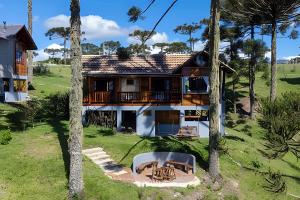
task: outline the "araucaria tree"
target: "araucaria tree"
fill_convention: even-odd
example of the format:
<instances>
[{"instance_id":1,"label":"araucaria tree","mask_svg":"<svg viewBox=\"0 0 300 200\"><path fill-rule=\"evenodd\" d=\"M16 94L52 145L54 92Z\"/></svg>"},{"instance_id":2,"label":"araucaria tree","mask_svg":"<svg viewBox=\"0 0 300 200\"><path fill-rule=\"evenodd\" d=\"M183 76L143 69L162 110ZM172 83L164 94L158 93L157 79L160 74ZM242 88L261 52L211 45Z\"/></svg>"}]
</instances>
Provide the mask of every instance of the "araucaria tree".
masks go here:
<instances>
[{"instance_id":1,"label":"araucaria tree","mask_svg":"<svg viewBox=\"0 0 300 200\"><path fill-rule=\"evenodd\" d=\"M191 35L201 28L200 24L196 23L191 23L193 24L185 24L177 26L174 30L175 34L176 33L187 35L189 36L189 39L186 41L188 41L190 45L190 49L193 50L194 50L193 45L194 47L195 42L199 41L194 39L196 38L191 37L193 36Z\"/></svg>"},{"instance_id":2,"label":"araucaria tree","mask_svg":"<svg viewBox=\"0 0 300 200\"><path fill-rule=\"evenodd\" d=\"M70 38L70 28L68 27L57 27L49 29L45 35L47 38L48 36L50 40L57 39L63 39L63 43L64 49L63 47L64 64L65 64L68 62L66 61L67 57L67 42Z\"/></svg>"},{"instance_id":3,"label":"araucaria tree","mask_svg":"<svg viewBox=\"0 0 300 200\"><path fill-rule=\"evenodd\" d=\"M240 17L247 16L248 18L255 19L255 23L262 25L271 25L271 77L270 98L273 102L276 97L277 79L276 81L277 71L277 34L279 30L279 27L283 28L284 27L286 28L293 24L299 15L300 1L298 0L245 0L229 0L234 7L237 12L235 16ZM297 32L293 31L293 35L297 34Z\"/></svg>"},{"instance_id":4,"label":"araucaria tree","mask_svg":"<svg viewBox=\"0 0 300 200\"><path fill-rule=\"evenodd\" d=\"M32 82L33 68L32 63L33 65L33 53L32 51L28 51L28 57L27 55L28 61L28 76L29 80L27 81ZM32 0L28 0L28 32L29 32L31 36L32 34L32 23L33 19L32 14Z\"/></svg>"},{"instance_id":5,"label":"araucaria tree","mask_svg":"<svg viewBox=\"0 0 300 200\"><path fill-rule=\"evenodd\" d=\"M69 186L69 199L79 199L83 198L83 192L84 188L83 181L82 158L82 134L83 136L82 117L81 112L83 95L82 94L82 76L81 72L82 68L81 59L81 32L80 9L80 0L71 0L70 10L71 10L70 26L71 28L70 34L71 44L71 88L69 104L70 111L69 134L69 143L70 163Z\"/></svg>"},{"instance_id":6,"label":"araucaria tree","mask_svg":"<svg viewBox=\"0 0 300 200\"><path fill-rule=\"evenodd\" d=\"M147 40L151 38L152 36L156 34L156 32L155 31L151 31L143 30L145 31L139 30L135 30L134 32L129 34L129 36L135 39L139 42L139 45L131 45L130 49L135 49L134 52L134 53L139 54L147 54L147 51L149 47L145 44Z\"/></svg>"},{"instance_id":7,"label":"araucaria tree","mask_svg":"<svg viewBox=\"0 0 300 200\"><path fill-rule=\"evenodd\" d=\"M219 77L219 56L220 34L220 29L219 25L220 17L220 0L211 0L210 18L209 33L209 55L210 75L209 80L210 84L209 99L210 100L209 115L209 174L213 180L218 180L220 172L219 165L219 143L220 137L219 126L220 128L219 111L220 96L219 89L220 84Z\"/></svg>"},{"instance_id":8,"label":"araucaria tree","mask_svg":"<svg viewBox=\"0 0 300 200\"><path fill-rule=\"evenodd\" d=\"M114 54L115 54L118 48L120 48L121 45L119 41L107 41L103 42L100 46L101 50L102 49L104 55L105 53L109 55Z\"/></svg>"}]
</instances>

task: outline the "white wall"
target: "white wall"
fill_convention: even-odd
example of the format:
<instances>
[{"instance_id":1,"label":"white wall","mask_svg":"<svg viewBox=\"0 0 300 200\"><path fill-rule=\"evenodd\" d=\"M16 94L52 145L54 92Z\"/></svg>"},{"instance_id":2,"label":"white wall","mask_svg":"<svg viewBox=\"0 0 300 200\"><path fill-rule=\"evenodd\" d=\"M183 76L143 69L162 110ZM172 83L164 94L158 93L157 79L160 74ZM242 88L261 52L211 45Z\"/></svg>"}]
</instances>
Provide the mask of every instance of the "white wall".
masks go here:
<instances>
[{"instance_id":1,"label":"white wall","mask_svg":"<svg viewBox=\"0 0 300 200\"><path fill-rule=\"evenodd\" d=\"M127 78L122 78L121 81L121 92L139 92L140 90L140 80L138 79L133 79L134 81L134 85L127 85Z\"/></svg>"},{"instance_id":2,"label":"white wall","mask_svg":"<svg viewBox=\"0 0 300 200\"><path fill-rule=\"evenodd\" d=\"M19 92L5 92L5 102L12 102L25 101L27 99L28 95L27 93Z\"/></svg>"},{"instance_id":3,"label":"white wall","mask_svg":"<svg viewBox=\"0 0 300 200\"><path fill-rule=\"evenodd\" d=\"M138 135L147 136L155 136L155 110L180 110L180 127L191 126L196 126L200 137L206 138L209 137L209 121L196 122L198 121L185 121L184 112L186 110L208 110L209 106L151 106L150 104L143 106L100 106L84 106L82 111L84 116L87 110L109 111L112 110L117 111L117 128L121 130L122 111L128 110L135 111L137 116L136 120L137 126L137 130L136 131ZM151 110L151 116L144 116L143 112L147 110ZM221 123L219 125L223 126L225 124ZM221 126L221 130L225 129Z\"/></svg>"}]
</instances>

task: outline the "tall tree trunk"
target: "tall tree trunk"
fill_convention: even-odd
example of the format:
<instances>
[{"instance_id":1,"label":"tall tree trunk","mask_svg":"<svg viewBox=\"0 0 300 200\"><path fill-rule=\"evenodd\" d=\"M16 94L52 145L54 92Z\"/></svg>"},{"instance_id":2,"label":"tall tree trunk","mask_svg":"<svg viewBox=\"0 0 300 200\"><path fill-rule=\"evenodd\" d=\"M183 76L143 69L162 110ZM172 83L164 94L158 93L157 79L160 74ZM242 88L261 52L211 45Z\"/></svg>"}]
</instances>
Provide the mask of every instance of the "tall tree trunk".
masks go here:
<instances>
[{"instance_id":1,"label":"tall tree trunk","mask_svg":"<svg viewBox=\"0 0 300 200\"><path fill-rule=\"evenodd\" d=\"M234 114L238 113L237 112L236 101L236 94L235 89L236 87L235 86L236 84L234 80L233 81L232 89L233 91L233 102Z\"/></svg>"},{"instance_id":2,"label":"tall tree trunk","mask_svg":"<svg viewBox=\"0 0 300 200\"><path fill-rule=\"evenodd\" d=\"M277 71L277 24L275 20L272 24L272 36L271 53L271 82L270 93L270 97L271 101L274 101L276 98L277 80L276 81Z\"/></svg>"},{"instance_id":3,"label":"tall tree trunk","mask_svg":"<svg viewBox=\"0 0 300 200\"><path fill-rule=\"evenodd\" d=\"M210 96L209 121L209 173L212 179L215 180L219 177L219 158L218 145L220 134L219 130L220 126L220 93L219 89L220 85L219 74L220 74L219 69L219 57L220 29L219 25L220 15L220 0L211 0L210 23L209 27L210 31L209 36L209 51L210 57L209 55L210 73L210 93L209 91Z\"/></svg>"},{"instance_id":4,"label":"tall tree trunk","mask_svg":"<svg viewBox=\"0 0 300 200\"><path fill-rule=\"evenodd\" d=\"M67 63L66 59L68 58L66 58L67 54L66 55L67 50L66 47L67 43L67 39L68 38L64 37L64 41L63 46L64 44L64 51L63 52L64 56L63 54L64 58L64 65L68 64Z\"/></svg>"},{"instance_id":5,"label":"tall tree trunk","mask_svg":"<svg viewBox=\"0 0 300 200\"><path fill-rule=\"evenodd\" d=\"M250 112L249 112L251 119L254 119L255 117L254 113L255 101L255 93L254 89L255 83L255 74L256 62L255 53L255 49L252 49L250 61L249 68L249 90L250 108ZM253 43L254 41L254 27L252 24L251 29L251 39Z\"/></svg>"},{"instance_id":6,"label":"tall tree trunk","mask_svg":"<svg viewBox=\"0 0 300 200\"><path fill-rule=\"evenodd\" d=\"M193 51L192 44L192 32L190 32L189 35L189 39L190 47L191 51Z\"/></svg>"},{"instance_id":7,"label":"tall tree trunk","mask_svg":"<svg viewBox=\"0 0 300 200\"><path fill-rule=\"evenodd\" d=\"M81 49L80 42L81 32L80 9L80 0L71 0L71 6L70 4L71 14L70 24L71 30L71 74L72 72L71 85L70 100L69 104L70 108L70 122L69 126L70 130L69 137L70 168L69 183L69 199L79 199L83 196L83 192L84 186L83 186L82 163L82 138L83 132L81 111L82 107L82 76L81 72L82 68L81 61Z\"/></svg>"},{"instance_id":8,"label":"tall tree trunk","mask_svg":"<svg viewBox=\"0 0 300 200\"><path fill-rule=\"evenodd\" d=\"M27 53L28 55L27 54L28 63L27 61L28 67L28 82L32 82L33 70L33 53L32 51L28 51ZM32 34L32 0L28 0L28 30L30 34L31 36Z\"/></svg>"}]
</instances>

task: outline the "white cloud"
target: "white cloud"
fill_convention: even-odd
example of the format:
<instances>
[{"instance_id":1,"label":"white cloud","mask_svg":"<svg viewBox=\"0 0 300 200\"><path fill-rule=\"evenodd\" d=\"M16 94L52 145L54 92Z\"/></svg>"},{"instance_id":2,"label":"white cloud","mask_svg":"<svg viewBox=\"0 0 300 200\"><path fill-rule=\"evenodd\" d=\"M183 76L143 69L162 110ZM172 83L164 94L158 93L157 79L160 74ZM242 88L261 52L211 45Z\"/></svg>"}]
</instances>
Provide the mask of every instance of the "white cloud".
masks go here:
<instances>
[{"instance_id":1,"label":"white cloud","mask_svg":"<svg viewBox=\"0 0 300 200\"><path fill-rule=\"evenodd\" d=\"M129 29L125 28L121 28L115 21L102 18L101 16L93 15L89 15L87 16L83 16L81 17L82 25L82 31L86 33L85 34L84 37L89 40L92 39L99 39L111 37L122 36L128 35L130 31L130 27ZM68 27L69 25L70 16L63 15L60 15L52 17L45 21L45 26L49 29L55 27Z\"/></svg>"},{"instance_id":2,"label":"white cloud","mask_svg":"<svg viewBox=\"0 0 300 200\"><path fill-rule=\"evenodd\" d=\"M151 40L150 38L149 43L155 44L156 43L165 43L169 42L168 37L168 35L164 32L162 33L157 33L151 37Z\"/></svg>"},{"instance_id":3,"label":"white cloud","mask_svg":"<svg viewBox=\"0 0 300 200\"><path fill-rule=\"evenodd\" d=\"M197 51L201 51L205 48L206 42L200 41L199 41L195 43L194 50Z\"/></svg>"},{"instance_id":4,"label":"white cloud","mask_svg":"<svg viewBox=\"0 0 300 200\"><path fill-rule=\"evenodd\" d=\"M295 58L300 56L288 56L286 57L282 57L282 59L286 60L290 60Z\"/></svg>"},{"instance_id":5,"label":"white cloud","mask_svg":"<svg viewBox=\"0 0 300 200\"><path fill-rule=\"evenodd\" d=\"M64 48L64 47L58 44L54 43L45 48L50 49L60 49Z\"/></svg>"},{"instance_id":6,"label":"white cloud","mask_svg":"<svg viewBox=\"0 0 300 200\"><path fill-rule=\"evenodd\" d=\"M271 51L269 51L265 53L265 58L267 58L271 60Z\"/></svg>"},{"instance_id":7,"label":"white cloud","mask_svg":"<svg viewBox=\"0 0 300 200\"><path fill-rule=\"evenodd\" d=\"M54 43L48 46L44 49L41 49L37 51L38 55L39 56L34 57L34 61L41 61L49 59L50 55L47 53L43 51L46 49L60 49L64 47L58 44ZM57 57L62 57L61 55L57 55Z\"/></svg>"}]
</instances>

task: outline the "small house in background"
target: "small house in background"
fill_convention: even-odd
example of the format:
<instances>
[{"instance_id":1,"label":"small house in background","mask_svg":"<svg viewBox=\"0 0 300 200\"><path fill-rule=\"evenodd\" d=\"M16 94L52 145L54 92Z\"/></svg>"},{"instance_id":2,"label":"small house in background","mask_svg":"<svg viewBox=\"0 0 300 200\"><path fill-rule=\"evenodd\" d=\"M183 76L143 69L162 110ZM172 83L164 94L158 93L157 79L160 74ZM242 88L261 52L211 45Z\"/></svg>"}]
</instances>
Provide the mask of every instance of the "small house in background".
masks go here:
<instances>
[{"instance_id":1,"label":"small house in background","mask_svg":"<svg viewBox=\"0 0 300 200\"><path fill-rule=\"evenodd\" d=\"M120 131L133 131L142 136L159 136L176 135L181 137L188 136L195 136L208 137L209 133L209 77L208 52L199 52L194 54L164 54L144 56L134 56L127 59L120 59L117 55L105 56L84 56L82 61L84 82L83 91L84 95L83 102L83 114L84 123L114 126ZM234 71L224 63L220 63L220 68L220 102L219 106L220 112L220 132L224 134L225 105L224 100L224 95L225 73Z\"/></svg>"},{"instance_id":2,"label":"small house in background","mask_svg":"<svg viewBox=\"0 0 300 200\"><path fill-rule=\"evenodd\" d=\"M8 25L4 24L0 26L0 101L5 102L11 102L24 101L28 96L28 70L26 62L27 58L26 50L36 50L37 47L33 40L31 36L24 25Z\"/></svg>"}]
</instances>

